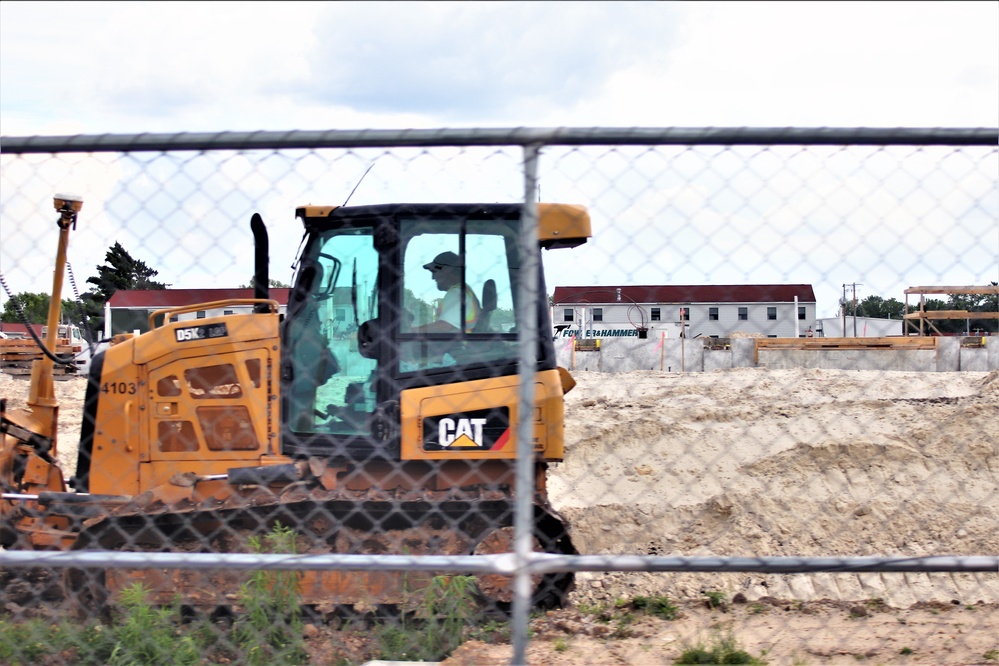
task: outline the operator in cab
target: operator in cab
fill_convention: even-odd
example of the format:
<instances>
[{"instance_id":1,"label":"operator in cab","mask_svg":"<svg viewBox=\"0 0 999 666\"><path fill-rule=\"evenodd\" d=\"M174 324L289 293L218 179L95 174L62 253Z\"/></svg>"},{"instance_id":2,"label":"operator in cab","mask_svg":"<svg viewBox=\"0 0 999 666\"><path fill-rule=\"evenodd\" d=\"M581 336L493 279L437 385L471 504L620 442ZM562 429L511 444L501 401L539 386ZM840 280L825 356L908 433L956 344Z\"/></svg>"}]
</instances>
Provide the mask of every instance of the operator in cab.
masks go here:
<instances>
[{"instance_id":1,"label":"operator in cab","mask_svg":"<svg viewBox=\"0 0 999 666\"><path fill-rule=\"evenodd\" d=\"M481 306L473 290L461 281L461 259L453 252L445 251L423 266L430 271L438 289L446 293L437 306L434 321L417 328L416 331L435 333L451 333L462 330L467 333L473 330L481 311ZM464 325L461 324L461 305L462 291L465 296L465 318Z\"/></svg>"}]
</instances>

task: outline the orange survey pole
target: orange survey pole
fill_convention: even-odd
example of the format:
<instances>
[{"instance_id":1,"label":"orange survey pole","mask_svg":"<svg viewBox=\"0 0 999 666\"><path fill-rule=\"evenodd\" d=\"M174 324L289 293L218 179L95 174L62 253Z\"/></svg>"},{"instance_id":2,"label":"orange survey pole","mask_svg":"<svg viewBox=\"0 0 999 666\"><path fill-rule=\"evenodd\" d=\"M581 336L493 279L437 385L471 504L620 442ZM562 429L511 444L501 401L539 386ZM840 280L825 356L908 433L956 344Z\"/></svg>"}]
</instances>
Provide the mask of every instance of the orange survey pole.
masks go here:
<instances>
[{"instance_id":1,"label":"orange survey pole","mask_svg":"<svg viewBox=\"0 0 999 666\"><path fill-rule=\"evenodd\" d=\"M62 291L70 229L75 229L77 214L82 209L83 199L76 195L58 194L54 198L54 206L60 216L57 222L59 229L59 236L47 322L47 332L44 344L51 353L55 353L58 342L58 327L60 315ZM54 361L44 354L42 359L33 361L30 389L27 403L33 414L37 434L50 438L55 439L57 403L54 396L53 377Z\"/></svg>"}]
</instances>

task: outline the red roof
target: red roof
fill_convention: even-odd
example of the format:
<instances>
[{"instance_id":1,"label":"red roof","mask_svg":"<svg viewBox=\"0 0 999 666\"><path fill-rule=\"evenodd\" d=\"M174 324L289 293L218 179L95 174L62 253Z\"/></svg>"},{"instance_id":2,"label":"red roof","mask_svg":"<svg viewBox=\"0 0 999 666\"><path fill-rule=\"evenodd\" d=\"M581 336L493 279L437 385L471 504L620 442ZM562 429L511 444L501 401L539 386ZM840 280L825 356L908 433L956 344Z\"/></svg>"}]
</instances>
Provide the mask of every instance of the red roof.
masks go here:
<instances>
[{"instance_id":1,"label":"red roof","mask_svg":"<svg viewBox=\"0 0 999 666\"><path fill-rule=\"evenodd\" d=\"M154 309L185 306L231 299L254 299L254 291L251 287L241 289L175 289L153 290L118 290L112 296L109 302L111 308ZM287 305L290 288L270 288L270 299L276 300L282 305Z\"/></svg>"},{"instance_id":2,"label":"red roof","mask_svg":"<svg viewBox=\"0 0 999 666\"><path fill-rule=\"evenodd\" d=\"M815 303L816 299L811 285L794 284L790 285L679 285L659 286L655 285L635 286L577 286L555 287L553 298L554 304L571 303L590 303L609 304L619 302L647 304L664 303L738 303L793 302L796 296L800 303Z\"/></svg>"},{"instance_id":3,"label":"red roof","mask_svg":"<svg viewBox=\"0 0 999 666\"><path fill-rule=\"evenodd\" d=\"M27 334L26 326L22 323L16 322L0 322L0 331L7 333L14 333ZM39 334L41 333L41 327L46 324L32 324L33 329Z\"/></svg>"}]
</instances>

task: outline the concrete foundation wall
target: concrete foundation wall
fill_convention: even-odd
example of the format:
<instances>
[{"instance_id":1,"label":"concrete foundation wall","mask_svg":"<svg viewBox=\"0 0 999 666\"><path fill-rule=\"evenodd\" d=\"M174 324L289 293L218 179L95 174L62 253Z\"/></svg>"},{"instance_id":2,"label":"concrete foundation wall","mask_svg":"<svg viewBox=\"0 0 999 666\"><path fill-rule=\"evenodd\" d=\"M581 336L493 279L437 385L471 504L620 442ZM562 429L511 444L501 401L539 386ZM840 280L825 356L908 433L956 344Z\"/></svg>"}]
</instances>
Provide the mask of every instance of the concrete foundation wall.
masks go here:
<instances>
[{"instance_id":1,"label":"concrete foundation wall","mask_svg":"<svg viewBox=\"0 0 999 666\"><path fill-rule=\"evenodd\" d=\"M961 347L961 338L938 338L936 350L872 349L868 350L828 349L807 350L795 349L761 349L755 361L755 340L748 338L731 338L729 349L704 349L703 340L615 338L602 339L599 351L573 351L572 341L556 340L555 346L558 364L570 370L608 372L626 372L636 370L659 370L669 372L702 372L741 367L765 367L773 369L816 368L859 370L935 372L971 371L984 372L999 370L999 336L987 337L985 348Z\"/></svg>"}]
</instances>

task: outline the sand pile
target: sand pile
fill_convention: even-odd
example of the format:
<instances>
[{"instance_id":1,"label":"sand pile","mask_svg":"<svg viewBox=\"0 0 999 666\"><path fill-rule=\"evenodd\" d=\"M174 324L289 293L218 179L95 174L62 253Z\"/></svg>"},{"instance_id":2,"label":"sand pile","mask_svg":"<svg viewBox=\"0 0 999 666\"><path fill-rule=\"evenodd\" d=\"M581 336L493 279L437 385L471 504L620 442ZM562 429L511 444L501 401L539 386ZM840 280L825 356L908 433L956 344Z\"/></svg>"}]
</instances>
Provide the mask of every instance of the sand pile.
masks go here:
<instances>
[{"instance_id":1,"label":"sand pile","mask_svg":"<svg viewBox=\"0 0 999 666\"><path fill-rule=\"evenodd\" d=\"M554 506L570 521L578 550L587 554L723 555L740 556L853 556L996 555L999 546L999 373L923 373L753 369L688 374L637 372L623 374L577 373L578 387L566 397L566 461L554 467L549 486ZM575 600L590 602L648 594L698 598L706 588L744 594L749 599L767 596L802 600L880 598L899 608L923 601L999 602L999 575L854 574L776 575L742 574L595 574L581 574Z\"/></svg>"}]
</instances>

